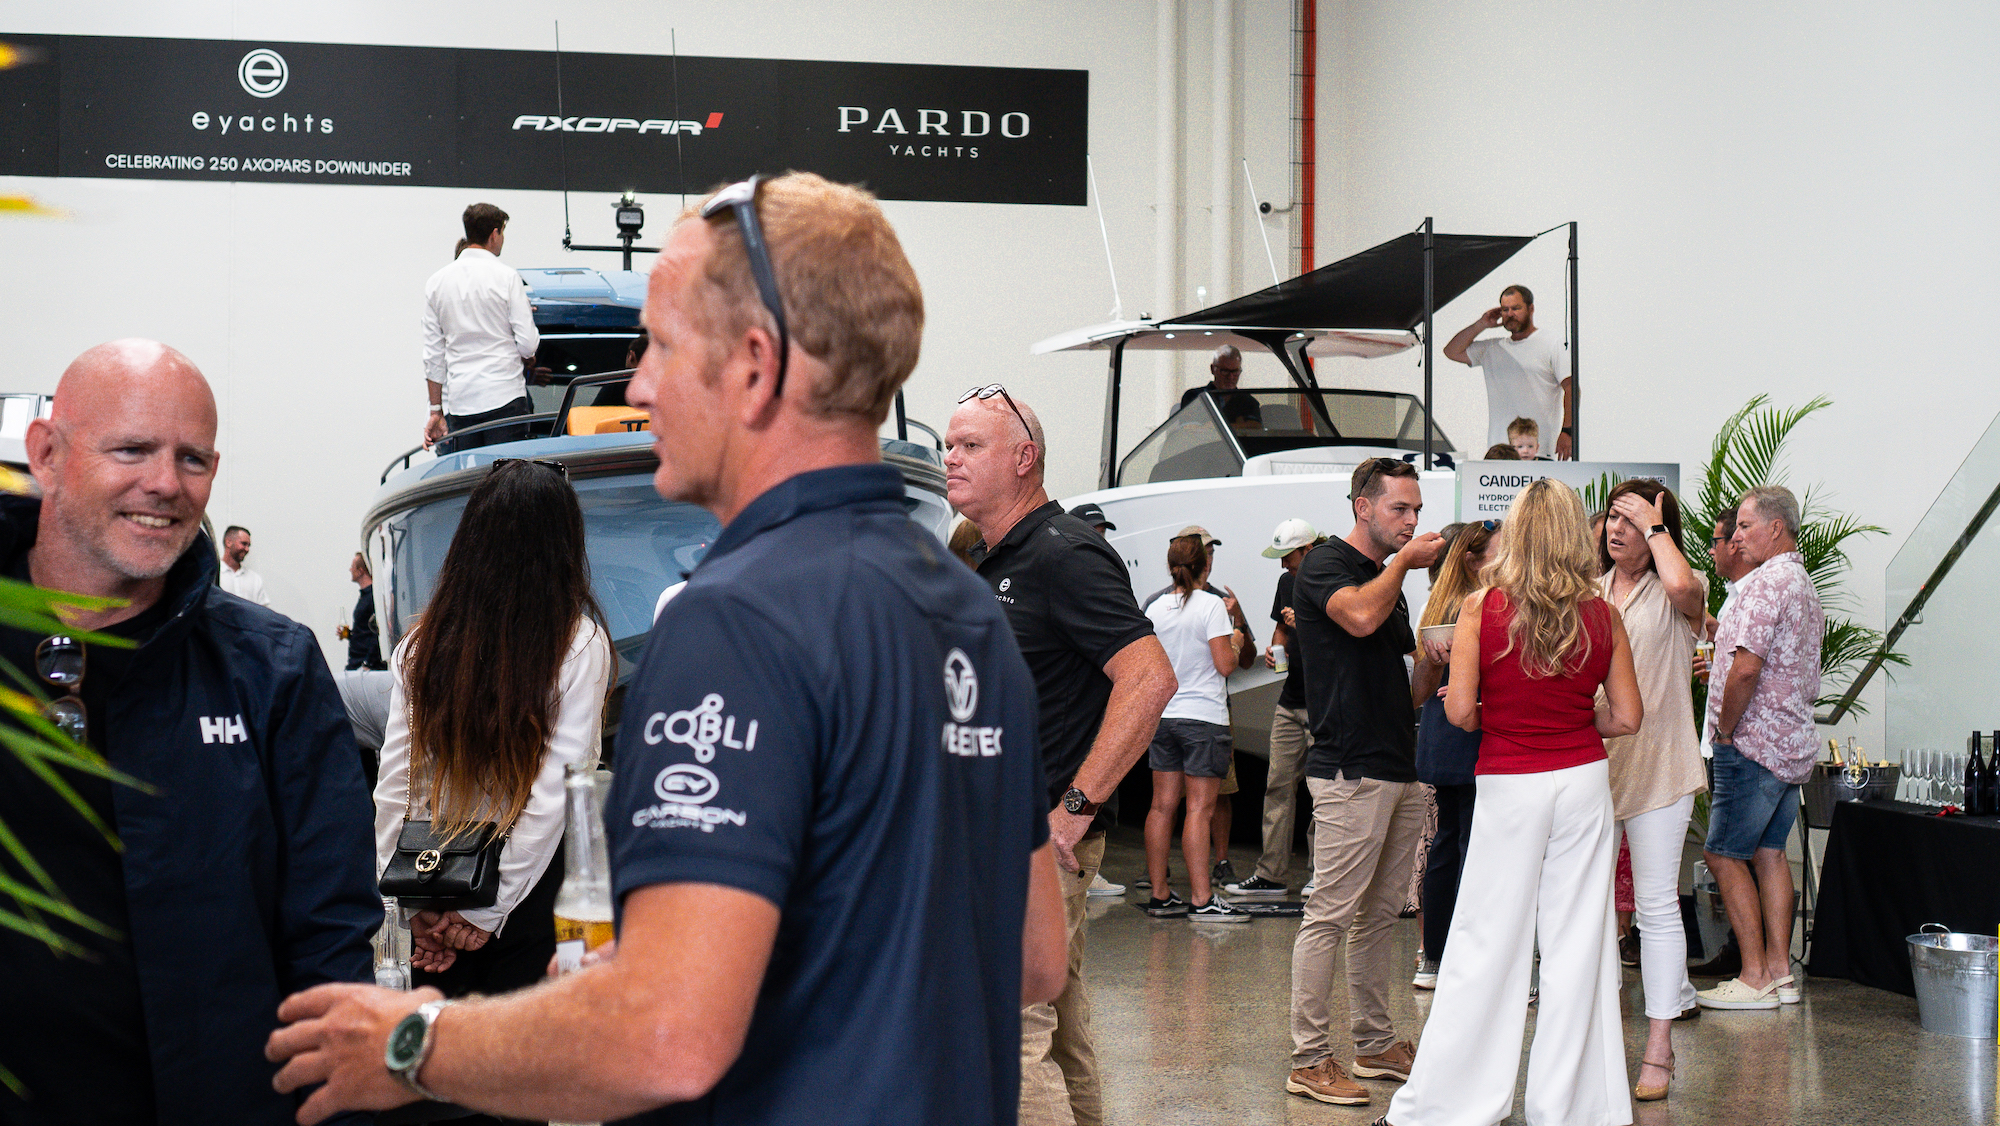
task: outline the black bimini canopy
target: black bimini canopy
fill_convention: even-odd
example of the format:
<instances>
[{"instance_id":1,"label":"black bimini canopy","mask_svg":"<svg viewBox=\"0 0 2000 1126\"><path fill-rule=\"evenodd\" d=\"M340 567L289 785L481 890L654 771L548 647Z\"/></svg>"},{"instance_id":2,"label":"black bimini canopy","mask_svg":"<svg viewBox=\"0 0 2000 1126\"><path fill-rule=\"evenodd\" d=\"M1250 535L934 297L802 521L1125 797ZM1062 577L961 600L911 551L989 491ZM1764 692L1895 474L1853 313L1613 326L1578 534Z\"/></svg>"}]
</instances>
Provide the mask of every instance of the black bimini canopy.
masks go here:
<instances>
[{"instance_id":1,"label":"black bimini canopy","mask_svg":"<svg viewBox=\"0 0 2000 1126\"><path fill-rule=\"evenodd\" d=\"M1176 323L1279 330L1334 326L1358 330L1414 330L1423 324L1426 315L1424 285L1425 233L1412 232L1278 284L1213 307L1171 319ZM1533 240L1531 236L1502 236L1433 234L1433 309L1447 305L1482 280Z\"/></svg>"}]
</instances>

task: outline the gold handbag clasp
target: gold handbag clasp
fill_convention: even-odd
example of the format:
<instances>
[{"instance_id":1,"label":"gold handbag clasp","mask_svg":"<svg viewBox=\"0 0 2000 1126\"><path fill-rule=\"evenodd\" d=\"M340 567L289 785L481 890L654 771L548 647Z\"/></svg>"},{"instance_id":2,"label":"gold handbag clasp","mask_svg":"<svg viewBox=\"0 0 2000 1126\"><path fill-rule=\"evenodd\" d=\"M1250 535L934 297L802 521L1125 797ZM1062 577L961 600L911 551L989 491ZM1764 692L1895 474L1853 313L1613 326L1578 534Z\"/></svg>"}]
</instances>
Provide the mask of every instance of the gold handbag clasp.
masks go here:
<instances>
[{"instance_id":1,"label":"gold handbag clasp","mask_svg":"<svg viewBox=\"0 0 2000 1126\"><path fill-rule=\"evenodd\" d=\"M441 853L435 849L426 849L417 856L414 865L416 871L421 874L427 874L436 870L441 862Z\"/></svg>"}]
</instances>

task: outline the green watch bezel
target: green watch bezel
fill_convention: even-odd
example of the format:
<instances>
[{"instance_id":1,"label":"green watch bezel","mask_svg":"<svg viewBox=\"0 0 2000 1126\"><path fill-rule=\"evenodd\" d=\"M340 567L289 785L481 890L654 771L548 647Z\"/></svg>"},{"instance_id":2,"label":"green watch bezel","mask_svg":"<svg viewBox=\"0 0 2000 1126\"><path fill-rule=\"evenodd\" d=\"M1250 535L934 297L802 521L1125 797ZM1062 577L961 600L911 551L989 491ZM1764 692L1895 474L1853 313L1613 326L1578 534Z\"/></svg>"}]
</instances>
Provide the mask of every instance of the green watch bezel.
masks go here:
<instances>
[{"instance_id":1,"label":"green watch bezel","mask_svg":"<svg viewBox=\"0 0 2000 1126\"><path fill-rule=\"evenodd\" d=\"M391 1071L401 1074L406 1072L421 1059L430 1024L425 1018L421 1011L411 1011L392 1030L385 1045L384 1062Z\"/></svg>"}]
</instances>

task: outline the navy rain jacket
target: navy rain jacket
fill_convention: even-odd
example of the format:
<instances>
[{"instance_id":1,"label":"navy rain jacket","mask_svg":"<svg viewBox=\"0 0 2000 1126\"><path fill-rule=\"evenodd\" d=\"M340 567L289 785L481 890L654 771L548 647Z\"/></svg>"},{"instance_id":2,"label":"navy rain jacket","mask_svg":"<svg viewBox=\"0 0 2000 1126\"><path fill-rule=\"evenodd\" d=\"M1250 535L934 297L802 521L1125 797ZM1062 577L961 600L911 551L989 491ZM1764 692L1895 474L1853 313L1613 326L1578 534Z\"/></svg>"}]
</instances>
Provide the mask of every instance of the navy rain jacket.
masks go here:
<instances>
[{"instance_id":1,"label":"navy rain jacket","mask_svg":"<svg viewBox=\"0 0 2000 1126\"><path fill-rule=\"evenodd\" d=\"M216 587L217 557L208 536L200 534L169 573L165 595L173 614L137 652L104 722L113 765L155 786L154 794L123 785L112 788L133 943L160 1123L290 1124L300 1100L271 1088L276 1069L262 1054L284 996L329 981L373 981L370 936L383 918L372 841L373 810L346 712L318 644L307 627ZM0 558L11 558L36 540L39 500L0 496Z\"/></svg>"}]
</instances>

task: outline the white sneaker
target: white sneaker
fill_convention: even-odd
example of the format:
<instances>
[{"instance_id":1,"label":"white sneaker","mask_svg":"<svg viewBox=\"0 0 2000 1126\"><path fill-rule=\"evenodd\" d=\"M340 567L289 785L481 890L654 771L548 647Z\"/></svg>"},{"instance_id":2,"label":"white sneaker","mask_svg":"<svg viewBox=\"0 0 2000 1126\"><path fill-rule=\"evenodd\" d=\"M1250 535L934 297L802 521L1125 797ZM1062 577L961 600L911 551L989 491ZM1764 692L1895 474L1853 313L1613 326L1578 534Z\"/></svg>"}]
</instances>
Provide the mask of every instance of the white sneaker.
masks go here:
<instances>
[{"instance_id":1,"label":"white sneaker","mask_svg":"<svg viewBox=\"0 0 2000 1126\"><path fill-rule=\"evenodd\" d=\"M1423 990L1435 990L1439 968L1439 963L1433 960L1425 959L1419 967L1413 978L1412 983L1413 988Z\"/></svg>"},{"instance_id":2,"label":"white sneaker","mask_svg":"<svg viewBox=\"0 0 2000 1126\"><path fill-rule=\"evenodd\" d=\"M1800 1003L1802 999L1800 990L1796 983L1794 975L1789 974L1773 983L1777 986L1776 995L1781 1004L1787 1005Z\"/></svg>"},{"instance_id":3,"label":"white sneaker","mask_svg":"<svg viewBox=\"0 0 2000 1126\"><path fill-rule=\"evenodd\" d=\"M1087 897L1119 897L1124 895L1127 890L1126 885L1110 883L1100 873L1095 874L1087 893Z\"/></svg>"},{"instance_id":4,"label":"white sneaker","mask_svg":"<svg viewBox=\"0 0 2000 1126\"><path fill-rule=\"evenodd\" d=\"M1313 895L1316 889L1316 884L1312 882L1308 882L1301 888L1301 899L1310 899Z\"/></svg>"}]
</instances>

